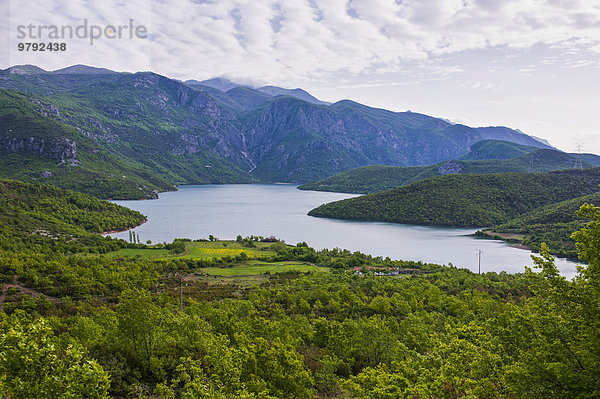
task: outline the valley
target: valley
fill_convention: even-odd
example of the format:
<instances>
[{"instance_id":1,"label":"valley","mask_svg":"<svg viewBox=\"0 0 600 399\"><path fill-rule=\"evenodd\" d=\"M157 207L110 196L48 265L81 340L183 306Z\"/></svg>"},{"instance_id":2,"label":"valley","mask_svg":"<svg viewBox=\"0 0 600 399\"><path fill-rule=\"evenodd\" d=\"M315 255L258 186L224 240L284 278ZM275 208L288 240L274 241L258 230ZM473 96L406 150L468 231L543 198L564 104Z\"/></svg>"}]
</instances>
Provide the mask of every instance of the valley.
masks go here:
<instances>
[{"instance_id":1,"label":"valley","mask_svg":"<svg viewBox=\"0 0 600 399\"><path fill-rule=\"evenodd\" d=\"M243 236L258 235L267 237L273 235L288 243L305 242L315 249L340 248L360 252L371 256L457 266L477 273L478 267L476 254L478 249L485 252L482 261L482 271L521 273L525 265L530 264L530 251L519 249L498 240L479 239L475 234L478 228L457 228L343 220L311 217L306 214L319 204L357 196L353 195L298 190L292 185L254 185L217 185L183 186L176 192L165 193L156 201L117 201L116 203L146 215L148 222L133 229L143 243L149 239L154 243L167 243L177 238L187 238L194 239L211 235L226 240L234 239L239 233ZM576 262L557 258L556 263L562 275L570 278L576 274ZM129 232L109 234L112 238L129 239Z\"/></svg>"},{"instance_id":2,"label":"valley","mask_svg":"<svg viewBox=\"0 0 600 399\"><path fill-rule=\"evenodd\" d=\"M375 164L406 166L429 165L458 158L468 153L470 146L481 140L503 140L539 148L550 148L547 144L518 131L503 127L473 128L418 113L386 111L346 100L331 104L321 102L302 90L290 90L273 87L254 89L229 82L183 82L149 72L121 73L80 65L48 72L30 64L0 71L0 85L3 105L0 132L3 144L0 176L32 182L40 180L66 188L74 188L103 198L122 199L155 198L159 192L172 190L179 184L275 182L306 183L354 168ZM53 126L41 133L39 125ZM42 140L54 143L54 147L40 144ZM70 153L61 150L66 144L70 146Z\"/></svg>"},{"instance_id":3,"label":"valley","mask_svg":"<svg viewBox=\"0 0 600 399\"><path fill-rule=\"evenodd\" d=\"M471 127L415 112L393 112L346 100L328 103L301 89L242 85L222 78L183 81L151 72L123 73L79 64L51 72L32 65L17 65L0 72L0 396L14 398L298 398L483 398L592 397L600 381L598 329L600 208L600 156L560 151L545 141L505 126Z\"/></svg>"},{"instance_id":4,"label":"valley","mask_svg":"<svg viewBox=\"0 0 600 399\"><path fill-rule=\"evenodd\" d=\"M353 0L192 0L174 1L6 0L0 64L0 399L600 399L600 0L459 1Z\"/></svg>"},{"instance_id":5,"label":"valley","mask_svg":"<svg viewBox=\"0 0 600 399\"><path fill-rule=\"evenodd\" d=\"M203 394L207 398L248 397L297 398L334 397L363 398L375 390L388 394L447 396L447 381L469 378L452 389L458 395L475 392L481 396L523 395L532 387L543 392L585 392L597 383L595 342L597 313L588 314L589 305L596 302L597 290L589 289L599 262L596 246L600 224L598 208L584 207L587 224L575 236L581 258L590 263L578 279L562 278L545 245L533 262L536 268L519 273L484 271L481 275L456 266L386 258L338 248L317 250L302 241L292 246L271 237L239 236L234 240L220 240L212 235L207 238L173 240L169 243L140 243L139 233L129 235L129 241L100 236L99 232L142 224L146 218L138 212L76 192L4 180L0 186L0 291L0 345L7 356L0 357L0 389L16 397L41 397L48 389L102 398L139 398L139 391L167 397ZM578 376L560 384L539 375L540 371L559 365L564 376ZM572 363L571 352L561 351L565 344L582 356L583 369ZM181 377L202 375L192 384L182 384ZM65 377L86 375L64 385ZM137 202L156 204L162 200ZM556 327L562 331L557 342Z\"/></svg>"}]
</instances>

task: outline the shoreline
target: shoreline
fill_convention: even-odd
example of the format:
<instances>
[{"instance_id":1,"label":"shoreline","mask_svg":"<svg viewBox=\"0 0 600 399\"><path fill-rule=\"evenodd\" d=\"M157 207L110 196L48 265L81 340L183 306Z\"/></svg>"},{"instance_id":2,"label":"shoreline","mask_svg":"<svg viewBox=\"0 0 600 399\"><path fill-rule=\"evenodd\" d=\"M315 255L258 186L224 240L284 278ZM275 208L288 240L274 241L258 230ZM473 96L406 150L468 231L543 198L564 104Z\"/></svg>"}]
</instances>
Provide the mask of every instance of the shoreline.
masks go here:
<instances>
[{"instance_id":1,"label":"shoreline","mask_svg":"<svg viewBox=\"0 0 600 399\"><path fill-rule=\"evenodd\" d=\"M473 237L483 239L488 239L497 240L501 241L514 248L529 251L533 254L539 254L539 252L534 250L530 247L522 244L522 239L523 235L514 233L496 233L492 231L486 231L480 230L474 234L473 233ZM564 259L568 261L586 264L579 259L566 256L561 256L555 253L551 252L552 256L558 259Z\"/></svg>"},{"instance_id":2,"label":"shoreline","mask_svg":"<svg viewBox=\"0 0 600 399\"><path fill-rule=\"evenodd\" d=\"M106 236L110 234L118 233L128 231L136 228L143 225L148 222L148 219L147 219L142 223L133 227L126 228L122 229L119 229L111 230L100 233L100 235L105 237Z\"/></svg>"},{"instance_id":3,"label":"shoreline","mask_svg":"<svg viewBox=\"0 0 600 399\"><path fill-rule=\"evenodd\" d=\"M499 233L489 230L490 231L482 230L478 230L473 236L476 238L485 239L498 240L503 242L515 248L529 251L535 253L531 247L522 244L523 236L522 234L510 233Z\"/></svg>"}]
</instances>

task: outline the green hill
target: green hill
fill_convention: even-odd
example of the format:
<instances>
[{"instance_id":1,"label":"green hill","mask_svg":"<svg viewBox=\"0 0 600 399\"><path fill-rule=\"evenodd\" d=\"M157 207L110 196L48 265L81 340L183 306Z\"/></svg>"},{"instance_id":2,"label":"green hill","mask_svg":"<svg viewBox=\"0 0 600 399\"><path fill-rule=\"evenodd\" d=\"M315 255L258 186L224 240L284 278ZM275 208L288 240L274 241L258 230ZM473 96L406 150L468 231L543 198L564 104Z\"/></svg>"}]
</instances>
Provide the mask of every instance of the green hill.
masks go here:
<instances>
[{"instance_id":1,"label":"green hill","mask_svg":"<svg viewBox=\"0 0 600 399\"><path fill-rule=\"evenodd\" d=\"M572 233L582 228L587 221L575 214L584 203L600 205L600 192L592 194L563 201L538 208L509 221L479 233L485 235L505 239L518 241L535 251L539 251L542 242L547 243L552 253L556 255L576 259L577 253L574 240L570 238Z\"/></svg>"},{"instance_id":2,"label":"green hill","mask_svg":"<svg viewBox=\"0 0 600 399\"><path fill-rule=\"evenodd\" d=\"M600 157L592 154L571 154L549 149L541 149L510 143L491 140L486 140L471 146L477 151L482 151L481 148L488 150L497 147L503 147L505 151L499 152L500 156L507 156L512 152L507 149L520 151L526 148L533 149L528 153L514 158L502 159L465 159L449 161L428 166L412 167L386 166L375 165L350 170L313 183L301 185L298 189L307 190L341 192L362 194L378 192L410 184L433 177L448 174L458 174L475 173L482 174L512 172L547 172L557 170L573 169L577 167L592 168L600 165ZM468 157L484 156L482 152L475 153L471 152Z\"/></svg>"},{"instance_id":3,"label":"green hill","mask_svg":"<svg viewBox=\"0 0 600 399\"><path fill-rule=\"evenodd\" d=\"M382 192L334 202L322 205L308 212L312 216L345 219L427 225L463 226L491 226L501 224L538 207L597 192L600 181L600 168L584 170L574 170L544 173L461 174L454 174L432 178L406 186Z\"/></svg>"},{"instance_id":4,"label":"green hill","mask_svg":"<svg viewBox=\"0 0 600 399\"><path fill-rule=\"evenodd\" d=\"M460 158L462 160L472 160L495 159L506 159L518 157L532 152L539 149L535 147L499 140L482 140L472 145L468 154Z\"/></svg>"},{"instance_id":5,"label":"green hill","mask_svg":"<svg viewBox=\"0 0 600 399\"><path fill-rule=\"evenodd\" d=\"M48 251L53 250L63 251L68 248L92 242L107 241L95 233L131 228L145 222L145 216L136 211L80 193L61 189L50 185L30 184L9 180L0 180L0 249Z\"/></svg>"}]
</instances>

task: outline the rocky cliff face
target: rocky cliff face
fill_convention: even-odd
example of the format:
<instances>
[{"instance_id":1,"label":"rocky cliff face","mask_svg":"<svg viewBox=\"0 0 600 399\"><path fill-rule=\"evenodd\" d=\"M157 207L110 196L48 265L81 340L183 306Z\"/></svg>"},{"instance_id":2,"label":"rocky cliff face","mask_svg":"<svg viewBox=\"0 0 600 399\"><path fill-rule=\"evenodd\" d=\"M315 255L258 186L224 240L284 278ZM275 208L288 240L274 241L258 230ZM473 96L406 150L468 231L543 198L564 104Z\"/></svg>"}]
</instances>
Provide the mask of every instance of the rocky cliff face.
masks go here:
<instances>
[{"instance_id":1,"label":"rocky cliff face","mask_svg":"<svg viewBox=\"0 0 600 399\"><path fill-rule=\"evenodd\" d=\"M86 106L93 105L89 113L70 108L72 103L56 104L54 116L62 122L74 127L80 132L112 152L145 164L167 161L166 169L172 168L174 163L189 161L192 157L204 165L206 158L222 158L247 171L251 166L243 152L242 134L234 123L235 115L204 91L193 89L177 81L149 72L142 73L108 76L107 80L88 85L73 91L74 95L86 99ZM43 100L51 102L52 98Z\"/></svg>"},{"instance_id":2,"label":"rocky cliff face","mask_svg":"<svg viewBox=\"0 0 600 399\"><path fill-rule=\"evenodd\" d=\"M71 161L77 159L77 146L75 141L64 138L53 138L49 139L37 137L31 137L23 138L22 137L0 136L0 152L5 153L18 153L35 154L59 161Z\"/></svg>"},{"instance_id":3,"label":"rocky cliff face","mask_svg":"<svg viewBox=\"0 0 600 399\"><path fill-rule=\"evenodd\" d=\"M450 174L454 174L461 173L463 169L463 168L462 164L456 161L448 161L440 166L438 169L438 173L441 175Z\"/></svg>"},{"instance_id":4,"label":"rocky cliff face","mask_svg":"<svg viewBox=\"0 0 600 399\"><path fill-rule=\"evenodd\" d=\"M330 107L317 106L295 99L287 98L275 100L259 111L241 118L240 128L245 132L249 154L257 165L255 173L261 177L276 176L276 180L291 181L305 181L326 176L356 167L374 164L408 166L433 164L464 155L469 146L481 139L481 135L474 129L461 125L455 125L418 114L405 114L373 109L355 103L335 104Z\"/></svg>"}]
</instances>

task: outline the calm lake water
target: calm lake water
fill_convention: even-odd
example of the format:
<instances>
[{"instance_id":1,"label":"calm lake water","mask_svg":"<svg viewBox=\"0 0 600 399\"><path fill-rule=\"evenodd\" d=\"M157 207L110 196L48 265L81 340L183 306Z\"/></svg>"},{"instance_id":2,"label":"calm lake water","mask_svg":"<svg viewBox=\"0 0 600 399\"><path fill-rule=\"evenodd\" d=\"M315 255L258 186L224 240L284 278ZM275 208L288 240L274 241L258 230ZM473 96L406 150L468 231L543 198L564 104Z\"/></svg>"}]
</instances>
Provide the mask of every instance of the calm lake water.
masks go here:
<instances>
[{"instance_id":1,"label":"calm lake water","mask_svg":"<svg viewBox=\"0 0 600 399\"><path fill-rule=\"evenodd\" d=\"M298 190L295 185L269 184L265 185L215 185L181 186L177 192L161 193L159 200L133 201L116 201L117 203L139 211L148 216L148 222L134 229L142 241L170 242L175 238L206 238L211 234L221 239L234 239L239 234L243 236L254 235L275 236L291 244L304 241L316 249L329 248L342 248L378 256L443 264L450 264L476 271L478 267L477 249L483 251L481 262L482 272L493 271L522 272L525 266L532 266L530 252L509 246L502 241L479 239L470 236L476 229L427 227L374 222L357 222L308 217L307 211L323 203L355 196L347 194L307 191ZM557 258L557 264L564 276L571 277L576 274L575 263ZM120 232L110 236L128 239L128 232Z\"/></svg>"}]
</instances>

